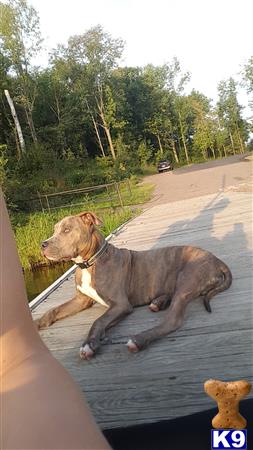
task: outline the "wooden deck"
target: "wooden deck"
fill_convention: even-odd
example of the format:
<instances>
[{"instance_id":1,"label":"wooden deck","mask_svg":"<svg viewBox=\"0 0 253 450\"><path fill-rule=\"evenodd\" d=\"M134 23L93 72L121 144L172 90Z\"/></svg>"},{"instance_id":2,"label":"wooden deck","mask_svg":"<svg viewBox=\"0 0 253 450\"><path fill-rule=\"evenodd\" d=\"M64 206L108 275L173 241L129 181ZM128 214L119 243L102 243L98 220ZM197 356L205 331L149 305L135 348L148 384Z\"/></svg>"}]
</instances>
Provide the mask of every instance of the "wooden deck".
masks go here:
<instances>
[{"instance_id":1,"label":"wooden deck","mask_svg":"<svg viewBox=\"0 0 253 450\"><path fill-rule=\"evenodd\" d=\"M171 419L187 415L214 407L214 403L203 391L203 384L206 379L213 378L224 380L234 380L244 378L253 382L253 331L252 236L252 198L250 193L231 192L211 195L153 207L147 210L124 227L120 234L111 241L117 246L140 250L168 245L185 244L200 246L211 251L226 262L233 272L233 283L230 289L215 297L211 302L213 313L208 315L199 299L195 301L188 308L184 325L180 330L158 341L142 352L135 354L129 354L125 345L130 335L159 323L164 312L150 313L147 307L136 308L132 314L109 332L98 354L92 361L86 362L79 359L79 347L93 322L105 309L101 306L97 306L55 324L48 329L41 332L42 338L55 357L65 366L84 392L96 419L102 428L122 427ZM73 275L67 280L40 305L33 312L34 317L38 317L48 309L71 298L74 290Z\"/></svg>"}]
</instances>

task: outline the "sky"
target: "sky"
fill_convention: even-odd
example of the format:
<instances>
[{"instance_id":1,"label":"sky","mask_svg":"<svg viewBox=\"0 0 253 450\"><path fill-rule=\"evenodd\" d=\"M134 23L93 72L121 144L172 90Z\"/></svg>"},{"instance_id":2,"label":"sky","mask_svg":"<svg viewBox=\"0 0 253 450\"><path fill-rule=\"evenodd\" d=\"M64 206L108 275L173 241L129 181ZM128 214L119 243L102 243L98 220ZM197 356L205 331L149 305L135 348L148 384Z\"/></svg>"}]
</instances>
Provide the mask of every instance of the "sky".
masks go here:
<instances>
[{"instance_id":1,"label":"sky","mask_svg":"<svg viewBox=\"0 0 253 450\"><path fill-rule=\"evenodd\" d=\"M240 79L240 73L244 65L253 53L253 0L70 0L28 0L40 14L41 28L47 50L54 47L59 43L66 43L69 36L83 33L89 28L99 24L115 38L121 37L126 43L121 65L134 66L142 66L149 63L159 65L170 61L175 55L179 60L183 69L191 73L191 80L188 89L195 88L211 98L217 99L217 86L220 81L231 76ZM241 90L239 101L247 107L248 98ZM45 65L45 55L38 61Z\"/></svg>"}]
</instances>

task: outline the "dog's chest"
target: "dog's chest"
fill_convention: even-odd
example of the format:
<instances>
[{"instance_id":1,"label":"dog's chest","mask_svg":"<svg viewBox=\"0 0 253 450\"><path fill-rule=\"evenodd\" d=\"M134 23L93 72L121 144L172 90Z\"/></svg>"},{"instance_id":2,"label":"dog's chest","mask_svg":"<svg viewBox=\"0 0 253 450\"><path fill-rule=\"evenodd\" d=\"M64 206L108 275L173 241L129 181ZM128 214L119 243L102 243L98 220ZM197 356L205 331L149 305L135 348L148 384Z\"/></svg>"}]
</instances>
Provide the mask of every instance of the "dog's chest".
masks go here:
<instances>
[{"instance_id":1,"label":"dog's chest","mask_svg":"<svg viewBox=\"0 0 253 450\"><path fill-rule=\"evenodd\" d=\"M82 269L82 272L81 285L77 285L77 289L81 292L104 306L108 306L104 300L97 294L96 290L92 287L91 282L91 275L87 269Z\"/></svg>"}]
</instances>

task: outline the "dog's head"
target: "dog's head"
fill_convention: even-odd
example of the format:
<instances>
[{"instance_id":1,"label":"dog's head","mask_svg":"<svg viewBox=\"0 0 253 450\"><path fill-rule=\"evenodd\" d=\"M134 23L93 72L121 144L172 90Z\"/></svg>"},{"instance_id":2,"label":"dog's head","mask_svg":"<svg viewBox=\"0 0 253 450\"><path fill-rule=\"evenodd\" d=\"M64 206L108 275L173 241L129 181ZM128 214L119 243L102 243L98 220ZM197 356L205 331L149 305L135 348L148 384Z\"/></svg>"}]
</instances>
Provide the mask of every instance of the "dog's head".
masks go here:
<instances>
[{"instance_id":1,"label":"dog's head","mask_svg":"<svg viewBox=\"0 0 253 450\"><path fill-rule=\"evenodd\" d=\"M41 246L42 254L48 259L54 261L66 261L77 258L81 255L86 253L91 244L92 236L97 226L102 225L101 221L93 212L83 212L77 215L66 217L56 224L54 228L54 233L52 237L42 242Z\"/></svg>"}]
</instances>

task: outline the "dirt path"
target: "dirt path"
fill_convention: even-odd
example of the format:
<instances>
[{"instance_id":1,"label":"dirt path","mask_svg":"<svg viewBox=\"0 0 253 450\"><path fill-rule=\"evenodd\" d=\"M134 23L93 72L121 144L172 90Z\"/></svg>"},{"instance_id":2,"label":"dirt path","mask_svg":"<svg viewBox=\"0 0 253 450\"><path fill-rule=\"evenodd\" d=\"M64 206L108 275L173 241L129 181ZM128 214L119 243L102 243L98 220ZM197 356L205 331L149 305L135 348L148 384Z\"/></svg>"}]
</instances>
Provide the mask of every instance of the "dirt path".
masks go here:
<instances>
[{"instance_id":1,"label":"dirt path","mask_svg":"<svg viewBox=\"0 0 253 450\"><path fill-rule=\"evenodd\" d=\"M163 204L189 198L197 197L222 191L252 192L253 184L253 157L248 155L236 155L230 157L201 164L195 164L188 167L177 169L172 172L168 172L145 177L144 182L155 184L155 189L153 199L147 205Z\"/></svg>"}]
</instances>

